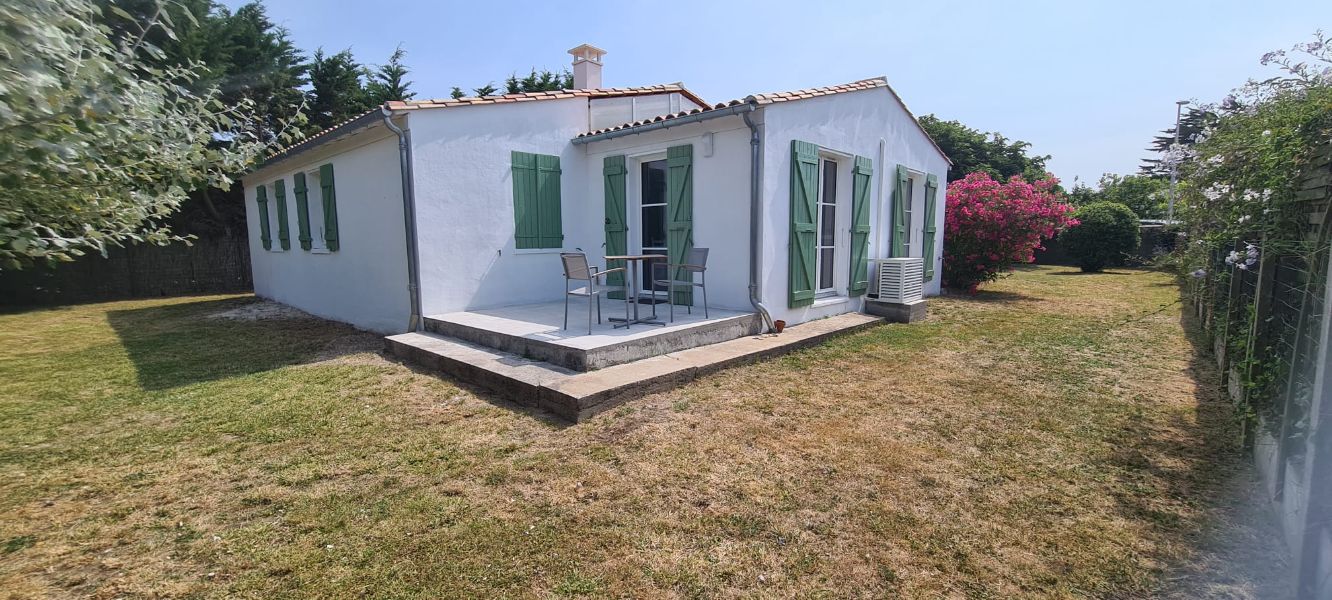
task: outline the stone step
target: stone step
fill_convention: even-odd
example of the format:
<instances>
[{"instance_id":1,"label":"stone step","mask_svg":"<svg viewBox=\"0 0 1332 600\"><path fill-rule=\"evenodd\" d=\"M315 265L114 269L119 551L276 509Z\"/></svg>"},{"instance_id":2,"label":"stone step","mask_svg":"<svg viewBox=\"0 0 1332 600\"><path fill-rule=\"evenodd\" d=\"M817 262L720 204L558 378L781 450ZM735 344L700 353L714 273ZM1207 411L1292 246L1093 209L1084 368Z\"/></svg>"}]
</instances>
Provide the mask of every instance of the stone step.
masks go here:
<instances>
[{"instance_id":1,"label":"stone step","mask_svg":"<svg viewBox=\"0 0 1332 600\"><path fill-rule=\"evenodd\" d=\"M389 351L396 356L439 371L465 382L487 388L507 399L523 405L541 408L572 422L579 422L631 399L684 384L698 377L729 367L778 355L817 344L831 337L857 331L883 322L882 318L856 313L847 313L790 327L782 334L751 335L732 340L651 357L590 372L581 372L429 332L400 334L386 337Z\"/></svg>"},{"instance_id":2,"label":"stone step","mask_svg":"<svg viewBox=\"0 0 1332 600\"><path fill-rule=\"evenodd\" d=\"M427 331L520 356L535 359L579 371L588 371L636 361L645 358L735 339L760 332L762 323L757 314L743 314L686 325L667 327L647 337L639 337L589 348L582 348L549 340L537 339L518 333L506 332L501 325L491 322L482 325L469 322L464 319L475 319L474 314L460 316L428 316L423 320ZM651 331L652 325L639 326Z\"/></svg>"}]
</instances>

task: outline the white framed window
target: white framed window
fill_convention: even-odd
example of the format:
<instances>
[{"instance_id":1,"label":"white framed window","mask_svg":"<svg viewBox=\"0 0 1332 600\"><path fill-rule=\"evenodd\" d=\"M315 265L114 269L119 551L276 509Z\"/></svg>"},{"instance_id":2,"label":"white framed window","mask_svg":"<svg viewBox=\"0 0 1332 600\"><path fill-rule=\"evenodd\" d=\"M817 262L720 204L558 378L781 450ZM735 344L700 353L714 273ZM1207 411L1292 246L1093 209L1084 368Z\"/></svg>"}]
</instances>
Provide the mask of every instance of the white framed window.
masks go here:
<instances>
[{"instance_id":1,"label":"white framed window","mask_svg":"<svg viewBox=\"0 0 1332 600\"><path fill-rule=\"evenodd\" d=\"M908 255L911 255L911 246L913 239L913 223L915 195L914 191L917 184L917 178L913 175L909 177L907 186L903 192L903 199L904 203L903 212L905 227L901 229L904 233L903 246L906 250Z\"/></svg>"},{"instance_id":2,"label":"white framed window","mask_svg":"<svg viewBox=\"0 0 1332 600\"><path fill-rule=\"evenodd\" d=\"M325 228L324 207L319 169L315 168L306 172L308 221L310 230L311 242L311 252L318 253L327 253L328 251L325 239Z\"/></svg>"},{"instance_id":3,"label":"white framed window","mask_svg":"<svg viewBox=\"0 0 1332 600\"><path fill-rule=\"evenodd\" d=\"M837 188L838 162L831 158L821 157L819 172L819 191L816 218L816 295L835 291L837 245L839 241L837 222Z\"/></svg>"}]
</instances>

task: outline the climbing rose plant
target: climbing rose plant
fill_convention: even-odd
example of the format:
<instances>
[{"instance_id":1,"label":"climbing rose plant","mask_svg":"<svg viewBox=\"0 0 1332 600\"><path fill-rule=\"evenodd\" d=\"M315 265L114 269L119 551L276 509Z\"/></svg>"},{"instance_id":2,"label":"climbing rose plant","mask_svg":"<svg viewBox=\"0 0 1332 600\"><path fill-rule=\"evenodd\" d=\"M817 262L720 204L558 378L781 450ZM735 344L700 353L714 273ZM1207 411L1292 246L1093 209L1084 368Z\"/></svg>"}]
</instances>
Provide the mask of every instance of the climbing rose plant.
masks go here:
<instances>
[{"instance_id":1,"label":"climbing rose plant","mask_svg":"<svg viewBox=\"0 0 1332 600\"><path fill-rule=\"evenodd\" d=\"M1036 249L1042 249L1041 241L1054 237L1063 228L1078 224L1071 216L1073 208L1056 192L1058 181L1053 175L1029 184L1018 175L1003 184L984 173L973 173L948 185L945 219L945 252L943 264L943 284L950 288L974 292L980 284L992 281L1011 269L1013 264L1032 262Z\"/></svg>"}]
</instances>

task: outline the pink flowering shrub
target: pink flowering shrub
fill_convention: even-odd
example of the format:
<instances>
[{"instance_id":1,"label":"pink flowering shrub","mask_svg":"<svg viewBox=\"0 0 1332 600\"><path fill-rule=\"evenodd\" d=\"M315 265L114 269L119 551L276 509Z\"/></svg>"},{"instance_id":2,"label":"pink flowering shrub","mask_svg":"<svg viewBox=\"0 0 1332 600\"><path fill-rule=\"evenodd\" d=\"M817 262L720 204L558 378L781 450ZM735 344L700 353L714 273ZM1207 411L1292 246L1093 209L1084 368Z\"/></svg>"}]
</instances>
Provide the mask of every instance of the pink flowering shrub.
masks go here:
<instances>
[{"instance_id":1,"label":"pink flowering shrub","mask_svg":"<svg viewBox=\"0 0 1332 600\"><path fill-rule=\"evenodd\" d=\"M1055 190L1058 180L1052 176L1029 184L1019 176L1014 176L1006 184L995 181L986 174L977 172L948 184L945 223L945 252L943 262L943 282L946 287L974 292L979 284L995 280L1015 263L1027 263L1033 261L1035 250L1042 249L1041 241L1054 237L1062 228L1078 224L1071 216L1073 207L1065 203Z\"/></svg>"}]
</instances>

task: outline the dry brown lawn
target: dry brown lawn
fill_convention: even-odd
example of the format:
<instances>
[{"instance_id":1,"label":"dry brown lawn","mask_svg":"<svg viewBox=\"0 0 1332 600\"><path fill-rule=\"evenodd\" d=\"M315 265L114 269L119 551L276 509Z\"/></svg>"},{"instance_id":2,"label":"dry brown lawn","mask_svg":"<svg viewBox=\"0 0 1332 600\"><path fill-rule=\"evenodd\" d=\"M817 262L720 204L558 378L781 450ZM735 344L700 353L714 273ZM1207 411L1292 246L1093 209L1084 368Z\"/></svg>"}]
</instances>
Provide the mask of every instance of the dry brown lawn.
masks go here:
<instances>
[{"instance_id":1,"label":"dry brown lawn","mask_svg":"<svg viewBox=\"0 0 1332 600\"><path fill-rule=\"evenodd\" d=\"M1148 270L1084 275L1062 268L1032 268L990 286L978 296L933 298L925 324L886 325L782 358L710 375L675 391L651 395L572 428L383 357L377 337L309 318L271 318L246 321L206 318L254 301L249 297L213 297L106 303L0 315L0 594L12 597L744 597L1092 597L1269 598L1284 595L1282 556L1255 498L1229 405L1218 397L1215 370L1191 343L1171 278Z\"/></svg>"}]
</instances>

